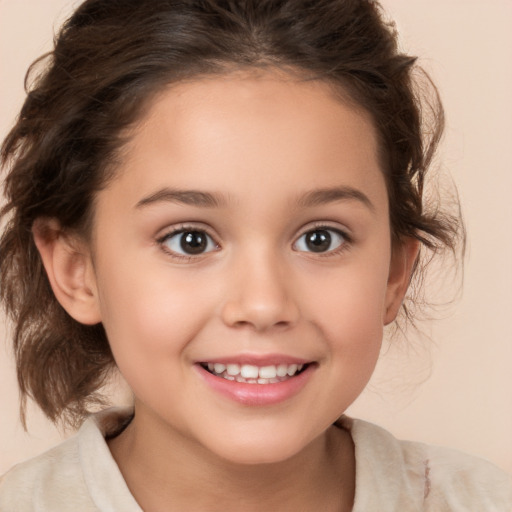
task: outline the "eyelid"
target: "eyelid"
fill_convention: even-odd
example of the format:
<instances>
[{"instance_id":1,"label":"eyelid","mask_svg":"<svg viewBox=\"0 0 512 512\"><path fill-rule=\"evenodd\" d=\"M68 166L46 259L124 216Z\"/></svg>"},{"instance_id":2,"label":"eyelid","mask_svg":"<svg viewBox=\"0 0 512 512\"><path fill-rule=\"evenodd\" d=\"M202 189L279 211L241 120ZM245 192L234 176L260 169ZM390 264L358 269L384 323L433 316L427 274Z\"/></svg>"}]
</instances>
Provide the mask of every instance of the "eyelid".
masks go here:
<instances>
[{"instance_id":1,"label":"eyelid","mask_svg":"<svg viewBox=\"0 0 512 512\"><path fill-rule=\"evenodd\" d=\"M326 257L336 255L348 249L353 243L353 239L348 229L343 227L338 224L334 225L327 221L318 221L308 225L304 226L301 230L299 235L295 239L293 246L294 250L301 253L318 257ZM343 242L338 247L322 252L307 251L299 250L295 248L300 239L307 234L316 231L322 231L320 230L330 231L334 231L343 238Z\"/></svg>"},{"instance_id":2,"label":"eyelid","mask_svg":"<svg viewBox=\"0 0 512 512\"><path fill-rule=\"evenodd\" d=\"M189 221L187 222L179 222L175 224L168 225L165 227L158 230L158 233L155 238L157 241L162 240L174 234L185 231L199 231L204 232L209 235L212 239L216 239L218 237L212 233L212 229L208 225L201 222Z\"/></svg>"},{"instance_id":3,"label":"eyelid","mask_svg":"<svg viewBox=\"0 0 512 512\"><path fill-rule=\"evenodd\" d=\"M325 220L327 221L315 221L311 223L305 225L301 227L296 238L297 239L306 233L317 230L331 230L336 231L343 235L346 240L353 241L353 237L349 228L343 225L338 222Z\"/></svg>"},{"instance_id":4,"label":"eyelid","mask_svg":"<svg viewBox=\"0 0 512 512\"><path fill-rule=\"evenodd\" d=\"M217 240L217 236L212 235L209 228L202 224L184 223L172 226L171 226L164 230L163 234L156 237L156 242L166 254L174 258L182 260L196 260L218 250L221 247ZM215 245L215 249L194 255L195 254L184 254L176 252L165 246L165 242L171 238L185 232L200 232L205 234Z\"/></svg>"}]
</instances>

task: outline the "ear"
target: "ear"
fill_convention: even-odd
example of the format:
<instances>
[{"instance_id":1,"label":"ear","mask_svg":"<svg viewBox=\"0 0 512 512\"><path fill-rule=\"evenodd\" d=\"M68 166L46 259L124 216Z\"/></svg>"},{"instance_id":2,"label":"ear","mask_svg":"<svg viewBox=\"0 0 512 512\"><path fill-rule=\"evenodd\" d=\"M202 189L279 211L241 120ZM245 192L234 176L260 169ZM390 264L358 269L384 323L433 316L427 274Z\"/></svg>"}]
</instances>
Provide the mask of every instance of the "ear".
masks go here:
<instances>
[{"instance_id":1,"label":"ear","mask_svg":"<svg viewBox=\"0 0 512 512\"><path fill-rule=\"evenodd\" d=\"M32 229L35 244L39 252L51 286L57 300L73 319L83 324L93 325L101 322L101 317L98 303L95 277L89 250L85 243L76 237L62 230L59 223L54 219L37 219L34 223Z\"/></svg>"},{"instance_id":2,"label":"ear","mask_svg":"<svg viewBox=\"0 0 512 512\"><path fill-rule=\"evenodd\" d=\"M388 325L395 320L409 285L412 272L418 256L420 245L418 240L411 238L407 239L394 245L391 260L387 286L385 310L384 315L384 325Z\"/></svg>"}]
</instances>

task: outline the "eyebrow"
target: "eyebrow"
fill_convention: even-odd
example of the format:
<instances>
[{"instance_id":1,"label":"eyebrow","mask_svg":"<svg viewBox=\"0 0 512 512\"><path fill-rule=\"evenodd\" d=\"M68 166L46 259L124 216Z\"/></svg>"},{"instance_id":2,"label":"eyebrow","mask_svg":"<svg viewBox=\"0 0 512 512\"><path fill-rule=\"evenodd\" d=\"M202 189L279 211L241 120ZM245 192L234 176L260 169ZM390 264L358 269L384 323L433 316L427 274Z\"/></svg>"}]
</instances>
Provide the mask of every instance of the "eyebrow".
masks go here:
<instances>
[{"instance_id":1,"label":"eyebrow","mask_svg":"<svg viewBox=\"0 0 512 512\"><path fill-rule=\"evenodd\" d=\"M225 205L227 202L224 196L217 194L196 190L182 190L165 187L138 201L135 208L142 208L160 202L170 202L205 208L216 208ZM340 201L355 200L360 202L373 212L375 212L375 207L368 197L361 191L355 188L346 186L324 188L310 191L299 197L297 205L303 208L313 207Z\"/></svg>"},{"instance_id":2,"label":"eyebrow","mask_svg":"<svg viewBox=\"0 0 512 512\"><path fill-rule=\"evenodd\" d=\"M186 205L208 208L213 208L218 207L226 203L225 199L220 195L196 190L184 190L172 189L166 187L142 199L136 204L136 208L141 208L160 202L169 202L180 203Z\"/></svg>"},{"instance_id":3,"label":"eyebrow","mask_svg":"<svg viewBox=\"0 0 512 512\"><path fill-rule=\"evenodd\" d=\"M298 204L301 207L310 207L319 206L337 201L352 200L359 201L371 211L375 213L375 207L366 194L356 188L345 186L338 187L317 189L309 192L300 197Z\"/></svg>"}]
</instances>

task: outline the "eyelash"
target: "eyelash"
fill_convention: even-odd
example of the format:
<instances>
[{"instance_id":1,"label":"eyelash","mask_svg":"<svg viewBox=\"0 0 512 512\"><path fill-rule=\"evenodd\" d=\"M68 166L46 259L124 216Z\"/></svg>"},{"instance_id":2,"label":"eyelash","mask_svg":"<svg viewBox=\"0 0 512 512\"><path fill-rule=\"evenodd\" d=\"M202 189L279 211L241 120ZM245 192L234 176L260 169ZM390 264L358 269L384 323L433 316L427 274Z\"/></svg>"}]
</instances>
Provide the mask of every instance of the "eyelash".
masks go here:
<instances>
[{"instance_id":1,"label":"eyelash","mask_svg":"<svg viewBox=\"0 0 512 512\"><path fill-rule=\"evenodd\" d=\"M332 232L343 239L338 247L324 252L306 251L299 251L309 255L314 255L315 257L326 258L336 256L341 254L349 249L353 243L352 237L344 230L333 226L319 223L307 228L296 240L292 246L296 246L300 239L311 233L323 231Z\"/></svg>"},{"instance_id":2,"label":"eyelash","mask_svg":"<svg viewBox=\"0 0 512 512\"><path fill-rule=\"evenodd\" d=\"M202 256L218 250L220 246L204 227L186 225L182 225L168 232L155 240L165 253L176 259L187 261L196 260ZM318 224L310 227L294 240L293 246L295 251L307 254L312 254L318 257L327 257L339 255L349 249L353 242L352 238L343 230L324 224ZM206 235L207 239L207 244L214 244L214 248L207 251L196 254L183 254L168 248L165 244L175 236L187 233L197 233ZM299 241L308 234L322 231L333 232L338 236L342 238L340 245L333 249L321 252L296 250L295 248Z\"/></svg>"},{"instance_id":3,"label":"eyelash","mask_svg":"<svg viewBox=\"0 0 512 512\"><path fill-rule=\"evenodd\" d=\"M202 256L211 252L215 252L220 246L215 240L213 236L209 234L207 230L203 227L183 225L173 229L157 239L156 241L165 253L175 258L186 262L187 261L196 260ZM180 234L184 234L186 233L198 233L203 234L215 245L215 249L207 252L195 255L191 254L181 254L166 247L165 243L174 237Z\"/></svg>"}]
</instances>

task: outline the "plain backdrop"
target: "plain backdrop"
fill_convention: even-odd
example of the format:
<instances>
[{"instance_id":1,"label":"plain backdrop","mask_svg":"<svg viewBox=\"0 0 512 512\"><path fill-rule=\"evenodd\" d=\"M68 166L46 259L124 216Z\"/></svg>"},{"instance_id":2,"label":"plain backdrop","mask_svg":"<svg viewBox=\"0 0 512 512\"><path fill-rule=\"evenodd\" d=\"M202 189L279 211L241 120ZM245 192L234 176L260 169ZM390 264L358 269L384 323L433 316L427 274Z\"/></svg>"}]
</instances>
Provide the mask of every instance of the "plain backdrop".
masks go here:
<instances>
[{"instance_id":1,"label":"plain backdrop","mask_svg":"<svg viewBox=\"0 0 512 512\"><path fill-rule=\"evenodd\" d=\"M504 0L382 0L386 11L396 20L404 49L421 57L420 62L429 72L440 89L447 115L447 129L438 160L439 169L450 172L457 185L463 206L469 238L462 299L442 312L440 321L424 323L422 338L411 331L408 343L391 340L391 348L384 351L376 373L368 388L347 413L385 426L398 437L453 447L483 457L512 472L512 102L512 1ZM54 31L79 2L67 0L0 0L0 137L4 138L24 99L23 78L28 65L40 54L50 49ZM18 396L9 341L0 323L0 474L19 461L38 454L64 437L32 406L29 410L29 433L24 433L18 418ZM122 391L117 399L127 400Z\"/></svg>"}]
</instances>

